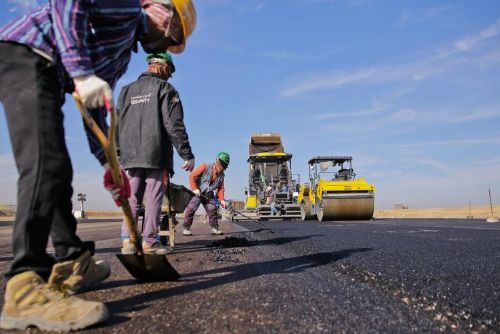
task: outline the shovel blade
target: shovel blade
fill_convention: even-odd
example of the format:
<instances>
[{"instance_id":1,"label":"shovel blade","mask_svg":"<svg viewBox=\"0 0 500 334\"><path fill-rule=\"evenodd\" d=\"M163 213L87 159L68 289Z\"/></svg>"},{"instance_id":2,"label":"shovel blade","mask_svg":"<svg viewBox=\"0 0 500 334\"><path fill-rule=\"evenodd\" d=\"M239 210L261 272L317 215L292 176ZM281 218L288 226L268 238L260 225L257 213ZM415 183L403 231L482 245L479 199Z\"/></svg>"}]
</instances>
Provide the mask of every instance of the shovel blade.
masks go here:
<instances>
[{"instance_id":1,"label":"shovel blade","mask_svg":"<svg viewBox=\"0 0 500 334\"><path fill-rule=\"evenodd\" d=\"M180 274L172 267L165 255L145 254L140 256L136 254L117 254L117 257L131 275L139 281L148 282L174 281L180 278Z\"/></svg>"}]
</instances>

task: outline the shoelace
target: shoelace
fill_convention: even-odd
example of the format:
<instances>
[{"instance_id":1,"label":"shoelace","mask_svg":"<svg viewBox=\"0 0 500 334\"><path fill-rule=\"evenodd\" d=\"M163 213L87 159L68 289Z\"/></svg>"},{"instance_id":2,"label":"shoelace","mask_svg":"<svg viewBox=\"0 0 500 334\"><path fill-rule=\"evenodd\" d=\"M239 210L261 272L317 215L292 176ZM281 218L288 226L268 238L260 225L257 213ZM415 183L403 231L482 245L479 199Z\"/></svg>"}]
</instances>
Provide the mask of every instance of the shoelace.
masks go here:
<instances>
[{"instance_id":1,"label":"shoelace","mask_svg":"<svg viewBox=\"0 0 500 334\"><path fill-rule=\"evenodd\" d=\"M68 297L68 295L64 288L60 287L51 286L48 284L40 284L37 280L35 283L35 281L32 283L36 284L36 290L48 300L53 301L59 301Z\"/></svg>"}]
</instances>

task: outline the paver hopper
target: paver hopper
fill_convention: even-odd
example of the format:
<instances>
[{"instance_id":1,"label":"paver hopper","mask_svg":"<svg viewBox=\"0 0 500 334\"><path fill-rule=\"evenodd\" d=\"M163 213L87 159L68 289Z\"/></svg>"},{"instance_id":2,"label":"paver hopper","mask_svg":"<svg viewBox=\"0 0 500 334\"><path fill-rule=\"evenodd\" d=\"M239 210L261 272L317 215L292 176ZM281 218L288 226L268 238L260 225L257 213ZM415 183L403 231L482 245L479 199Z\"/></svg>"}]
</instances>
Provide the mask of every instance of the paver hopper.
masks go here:
<instances>
[{"instance_id":1,"label":"paver hopper","mask_svg":"<svg viewBox=\"0 0 500 334\"><path fill-rule=\"evenodd\" d=\"M309 160L309 175L310 183L303 184L300 188L298 196L298 201L301 206L301 216L302 220L315 220L316 218L320 221L337 220L368 220L373 217L374 209L374 198L375 186L367 183L365 179L361 178L355 179L355 174L352 167L352 157L348 156L318 156Z\"/></svg>"},{"instance_id":2,"label":"paver hopper","mask_svg":"<svg viewBox=\"0 0 500 334\"><path fill-rule=\"evenodd\" d=\"M276 192L276 201L279 214L273 218L300 218L300 208L296 200L297 188L301 180L295 180L291 172L291 164L292 154L285 153L282 144L280 134L253 134L250 141L248 162L250 167L249 174L249 185L246 191L245 210L245 215L251 215L256 219L267 219L271 218L271 207L266 202L265 190L269 186L273 187Z\"/></svg>"}]
</instances>

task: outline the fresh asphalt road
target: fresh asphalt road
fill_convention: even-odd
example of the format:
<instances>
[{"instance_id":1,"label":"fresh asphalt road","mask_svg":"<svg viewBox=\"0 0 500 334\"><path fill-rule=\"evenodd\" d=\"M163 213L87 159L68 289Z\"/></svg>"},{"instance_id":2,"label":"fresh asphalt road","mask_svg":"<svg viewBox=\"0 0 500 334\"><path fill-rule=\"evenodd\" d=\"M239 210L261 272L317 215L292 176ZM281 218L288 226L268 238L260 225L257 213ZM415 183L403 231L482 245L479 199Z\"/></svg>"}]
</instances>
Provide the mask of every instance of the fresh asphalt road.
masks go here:
<instances>
[{"instance_id":1,"label":"fresh asphalt road","mask_svg":"<svg viewBox=\"0 0 500 334\"><path fill-rule=\"evenodd\" d=\"M118 222L79 223L79 233L83 239L97 240L97 257L110 261L114 272L109 279L80 297L106 302L113 316L105 323L85 331L91 333L307 333L419 333L423 332L500 333L500 224L489 224L476 220L387 219L367 222L312 222L290 221L221 223L226 235L214 237L208 234L208 226L199 222L193 226L194 237L188 238L176 233L176 247L168 259L183 276L178 282L140 283L133 280L114 257L120 246ZM4 224L0 226L0 271L5 273L12 258L10 241L11 225Z\"/></svg>"}]
</instances>

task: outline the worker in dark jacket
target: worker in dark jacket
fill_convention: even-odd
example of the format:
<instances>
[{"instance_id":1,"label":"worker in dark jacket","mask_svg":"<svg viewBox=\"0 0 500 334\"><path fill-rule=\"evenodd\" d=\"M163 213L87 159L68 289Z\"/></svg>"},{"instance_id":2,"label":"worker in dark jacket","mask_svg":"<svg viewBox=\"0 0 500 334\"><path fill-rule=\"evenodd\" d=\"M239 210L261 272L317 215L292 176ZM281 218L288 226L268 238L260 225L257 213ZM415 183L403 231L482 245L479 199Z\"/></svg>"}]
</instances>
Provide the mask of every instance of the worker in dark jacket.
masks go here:
<instances>
[{"instance_id":1,"label":"worker in dark jacket","mask_svg":"<svg viewBox=\"0 0 500 334\"><path fill-rule=\"evenodd\" d=\"M225 188L224 185L224 172L228 167L230 160L229 154L225 152L219 152L214 163L206 164L204 163L191 172L189 179L191 189L196 196L192 198L184 212L184 220L183 224L184 228L182 234L185 236L192 236L191 227L195 212L202 203L208 216L211 229L211 234L218 235L224 234L219 228L217 213L218 206L214 196L216 192L221 208L227 207L224 197Z\"/></svg>"},{"instance_id":2,"label":"worker in dark jacket","mask_svg":"<svg viewBox=\"0 0 500 334\"><path fill-rule=\"evenodd\" d=\"M105 1L83 0L46 0L45 4L14 20L0 28L0 98L5 111L13 153L19 173L16 220L13 233L13 260L7 278L0 324L1 329L25 329L32 326L49 331L67 331L85 328L108 318L107 307L101 302L88 301L69 295L94 286L109 276L111 267L104 261L94 261L94 242L84 242L76 235L77 223L72 214L72 166L66 145L62 108L66 94L75 91L103 131L107 132L105 100L113 106L112 89L125 70L139 42L146 52L160 52L169 49L173 52L182 52L196 21L195 10L191 0L109 0ZM119 195L127 197L127 187L114 184L102 149L93 135L87 130L91 151L105 170L105 182L116 201ZM54 257L46 252L49 234L55 251Z\"/></svg>"},{"instance_id":3,"label":"worker in dark jacket","mask_svg":"<svg viewBox=\"0 0 500 334\"><path fill-rule=\"evenodd\" d=\"M129 201L133 214L137 216L144 197L146 198L144 221L142 235L142 247L146 253L166 254L167 250L157 239L158 235L162 201L166 188L164 176L173 176L173 146L184 161L181 169L192 171L194 164L194 156L191 149L183 120L183 108L178 92L166 81L175 70L171 55L166 52L151 54L147 57L148 65L148 71L140 75L138 80L124 87L119 97L117 110L118 118L117 144L120 154L121 163L128 173L131 187L131 195ZM129 242L128 229L124 221L122 228L123 253L135 253L134 245Z\"/></svg>"}]
</instances>

